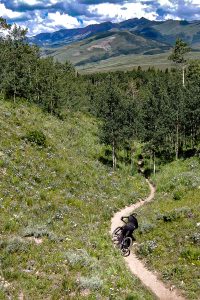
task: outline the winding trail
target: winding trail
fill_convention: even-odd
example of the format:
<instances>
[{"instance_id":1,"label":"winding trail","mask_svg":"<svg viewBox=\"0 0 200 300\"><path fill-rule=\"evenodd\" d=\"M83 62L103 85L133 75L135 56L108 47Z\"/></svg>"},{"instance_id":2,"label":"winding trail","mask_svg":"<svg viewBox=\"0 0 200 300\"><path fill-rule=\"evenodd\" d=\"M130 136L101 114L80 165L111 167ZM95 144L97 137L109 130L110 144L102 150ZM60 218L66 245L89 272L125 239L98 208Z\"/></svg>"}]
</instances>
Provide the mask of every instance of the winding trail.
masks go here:
<instances>
[{"instance_id":1,"label":"winding trail","mask_svg":"<svg viewBox=\"0 0 200 300\"><path fill-rule=\"evenodd\" d=\"M149 289L156 295L158 299L165 300L186 300L180 294L178 290L167 288L162 281L159 280L155 273L148 270L147 269L142 261L138 259L134 253L131 253L128 257L124 257L126 263L132 273L140 279L145 286ZM150 188L150 195L143 201L137 202L137 203L123 209L115 214L111 220L111 234L115 228L122 225L122 221L119 219L123 216L126 216L133 212L134 210L151 201L154 197L155 192L155 188L147 179L147 182Z\"/></svg>"}]
</instances>

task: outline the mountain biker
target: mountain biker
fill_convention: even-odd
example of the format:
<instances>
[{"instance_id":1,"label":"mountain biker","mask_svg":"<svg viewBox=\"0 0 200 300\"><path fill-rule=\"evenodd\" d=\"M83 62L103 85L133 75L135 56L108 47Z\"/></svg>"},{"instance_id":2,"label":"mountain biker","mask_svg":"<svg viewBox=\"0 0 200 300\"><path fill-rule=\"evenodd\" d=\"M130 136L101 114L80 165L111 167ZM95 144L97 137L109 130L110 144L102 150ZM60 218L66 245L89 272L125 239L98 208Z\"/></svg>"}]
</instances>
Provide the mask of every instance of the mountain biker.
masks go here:
<instances>
[{"instance_id":1,"label":"mountain biker","mask_svg":"<svg viewBox=\"0 0 200 300\"><path fill-rule=\"evenodd\" d=\"M125 224L122 228L121 236L120 237L119 241L121 244L122 240L126 237L129 237L133 239L134 240L136 239L133 236L133 234L134 230L138 228L138 222L136 218L134 213L128 216L121 217L121 219Z\"/></svg>"}]
</instances>

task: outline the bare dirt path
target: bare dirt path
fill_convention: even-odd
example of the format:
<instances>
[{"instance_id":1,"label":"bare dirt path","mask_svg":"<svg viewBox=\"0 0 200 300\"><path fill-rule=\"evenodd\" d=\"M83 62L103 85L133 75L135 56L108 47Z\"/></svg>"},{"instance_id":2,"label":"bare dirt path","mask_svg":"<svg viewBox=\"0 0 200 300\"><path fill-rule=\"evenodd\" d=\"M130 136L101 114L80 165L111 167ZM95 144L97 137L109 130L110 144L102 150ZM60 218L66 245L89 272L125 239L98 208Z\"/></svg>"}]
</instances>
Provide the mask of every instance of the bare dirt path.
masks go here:
<instances>
[{"instance_id":1,"label":"bare dirt path","mask_svg":"<svg viewBox=\"0 0 200 300\"><path fill-rule=\"evenodd\" d=\"M149 289L156 295L158 299L165 300L184 300L186 299L182 297L178 291L172 288L167 288L162 281L159 280L155 273L152 272L148 270L147 269L142 261L138 259L134 253L131 253L129 256L124 258L128 267L129 267L130 271L140 279L145 286ZM111 232L113 232L115 228L122 225L123 224L121 220L119 219L123 216L126 216L133 212L134 210L151 201L154 197L155 191L155 187L147 180L148 185L149 183L150 191L151 191L149 196L143 201L142 200L139 202L123 209L115 214L111 220Z\"/></svg>"}]
</instances>

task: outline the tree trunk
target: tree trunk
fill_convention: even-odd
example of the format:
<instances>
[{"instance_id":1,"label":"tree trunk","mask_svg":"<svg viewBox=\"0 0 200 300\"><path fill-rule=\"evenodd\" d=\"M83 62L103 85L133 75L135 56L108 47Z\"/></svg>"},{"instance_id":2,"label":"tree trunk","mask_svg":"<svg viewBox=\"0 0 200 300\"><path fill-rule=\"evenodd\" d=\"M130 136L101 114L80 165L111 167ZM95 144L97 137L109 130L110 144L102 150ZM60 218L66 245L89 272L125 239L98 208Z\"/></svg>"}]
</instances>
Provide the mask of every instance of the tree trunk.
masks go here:
<instances>
[{"instance_id":1,"label":"tree trunk","mask_svg":"<svg viewBox=\"0 0 200 300\"><path fill-rule=\"evenodd\" d=\"M176 160L178 160L179 152L179 114L177 110L177 118L176 122L177 120L176 125L176 141L175 146Z\"/></svg>"},{"instance_id":2,"label":"tree trunk","mask_svg":"<svg viewBox=\"0 0 200 300\"><path fill-rule=\"evenodd\" d=\"M183 87L185 87L185 66L183 66L182 69L182 79Z\"/></svg>"},{"instance_id":3,"label":"tree trunk","mask_svg":"<svg viewBox=\"0 0 200 300\"><path fill-rule=\"evenodd\" d=\"M130 157L131 155L130 159L131 157L131 175L133 175L134 171L134 160L133 162L134 149L131 148Z\"/></svg>"},{"instance_id":4,"label":"tree trunk","mask_svg":"<svg viewBox=\"0 0 200 300\"><path fill-rule=\"evenodd\" d=\"M116 167L116 160L115 147L115 143L113 140L112 151L112 157L113 167L113 171L115 171Z\"/></svg>"},{"instance_id":5,"label":"tree trunk","mask_svg":"<svg viewBox=\"0 0 200 300\"><path fill-rule=\"evenodd\" d=\"M13 100L15 104L16 101L16 71L14 67L14 89Z\"/></svg>"},{"instance_id":6,"label":"tree trunk","mask_svg":"<svg viewBox=\"0 0 200 300\"><path fill-rule=\"evenodd\" d=\"M153 172L154 176L156 172L156 161L155 152L153 152Z\"/></svg>"}]
</instances>

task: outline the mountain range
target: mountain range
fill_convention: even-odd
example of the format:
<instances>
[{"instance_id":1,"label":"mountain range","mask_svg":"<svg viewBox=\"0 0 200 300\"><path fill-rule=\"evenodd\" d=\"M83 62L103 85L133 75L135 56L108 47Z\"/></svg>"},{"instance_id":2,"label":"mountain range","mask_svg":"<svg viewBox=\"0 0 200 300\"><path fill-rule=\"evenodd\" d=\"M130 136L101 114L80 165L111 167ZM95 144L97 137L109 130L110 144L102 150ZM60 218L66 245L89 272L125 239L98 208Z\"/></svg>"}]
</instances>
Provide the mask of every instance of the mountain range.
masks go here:
<instances>
[{"instance_id":1,"label":"mountain range","mask_svg":"<svg viewBox=\"0 0 200 300\"><path fill-rule=\"evenodd\" d=\"M61 61L69 60L79 68L85 66L123 56L129 57L134 55L147 56L160 55L169 52L170 49L174 44L177 38L181 38L189 44L192 49L192 51L200 54L200 21L173 20L161 21L153 21L143 18L134 18L119 23L105 22L100 24L90 25L84 28L68 29L64 29L51 33L41 33L33 37L29 38L29 42L36 44L41 47L43 56L53 56L56 60Z\"/></svg>"}]
</instances>

